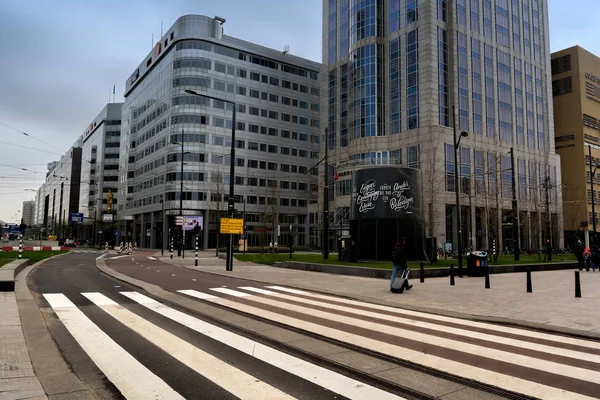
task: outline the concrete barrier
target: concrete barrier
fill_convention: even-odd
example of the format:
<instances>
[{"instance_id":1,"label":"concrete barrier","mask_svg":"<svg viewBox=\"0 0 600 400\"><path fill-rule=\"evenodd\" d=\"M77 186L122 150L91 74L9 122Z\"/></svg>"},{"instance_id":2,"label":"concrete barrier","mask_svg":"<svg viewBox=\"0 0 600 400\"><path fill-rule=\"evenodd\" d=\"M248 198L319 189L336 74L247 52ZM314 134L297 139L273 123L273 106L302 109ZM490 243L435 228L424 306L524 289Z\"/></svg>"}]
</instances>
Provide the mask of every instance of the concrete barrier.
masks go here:
<instances>
[{"instance_id":1,"label":"concrete barrier","mask_svg":"<svg viewBox=\"0 0 600 400\"><path fill-rule=\"evenodd\" d=\"M0 291L6 292L9 291L14 291L15 283L15 278L21 270L30 265L30 260L17 260L9 263L1 267L0 268Z\"/></svg>"},{"instance_id":2,"label":"concrete barrier","mask_svg":"<svg viewBox=\"0 0 600 400\"><path fill-rule=\"evenodd\" d=\"M285 261L273 264L274 267L326 273L386 279L391 279L391 269L385 269L329 264L323 264ZM562 263L530 264L499 265L489 267L489 274L524 272L529 268L532 271L537 271L560 270L577 268L577 262L566 262ZM450 267L443 267L441 268L424 268L424 278L446 277L450 276ZM417 268L412 268L410 278L420 278L420 270Z\"/></svg>"}]
</instances>

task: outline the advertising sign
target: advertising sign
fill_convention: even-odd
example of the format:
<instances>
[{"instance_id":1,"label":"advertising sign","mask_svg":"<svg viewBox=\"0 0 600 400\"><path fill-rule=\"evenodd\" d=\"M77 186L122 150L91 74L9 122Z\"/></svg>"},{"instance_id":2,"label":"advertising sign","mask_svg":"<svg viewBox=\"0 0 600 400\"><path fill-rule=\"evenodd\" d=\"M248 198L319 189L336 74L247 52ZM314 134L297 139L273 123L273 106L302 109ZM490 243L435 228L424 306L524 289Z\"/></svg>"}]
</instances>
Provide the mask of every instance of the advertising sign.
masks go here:
<instances>
[{"instance_id":1,"label":"advertising sign","mask_svg":"<svg viewBox=\"0 0 600 400\"><path fill-rule=\"evenodd\" d=\"M183 226L184 230L193 230L196 225L201 229L203 228L203 217L201 216L185 216L183 219Z\"/></svg>"},{"instance_id":2,"label":"advertising sign","mask_svg":"<svg viewBox=\"0 0 600 400\"><path fill-rule=\"evenodd\" d=\"M243 234L243 219L239 218L221 218L220 229L220 234Z\"/></svg>"},{"instance_id":3,"label":"advertising sign","mask_svg":"<svg viewBox=\"0 0 600 400\"><path fill-rule=\"evenodd\" d=\"M112 222L113 220L113 214L103 214L103 222Z\"/></svg>"},{"instance_id":4,"label":"advertising sign","mask_svg":"<svg viewBox=\"0 0 600 400\"><path fill-rule=\"evenodd\" d=\"M365 168L354 172L352 194L352 219L402 218L411 215L418 214L421 206L420 189L420 180L419 171L414 169L389 166L391 167L384 167Z\"/></svg>"}]
</instances>

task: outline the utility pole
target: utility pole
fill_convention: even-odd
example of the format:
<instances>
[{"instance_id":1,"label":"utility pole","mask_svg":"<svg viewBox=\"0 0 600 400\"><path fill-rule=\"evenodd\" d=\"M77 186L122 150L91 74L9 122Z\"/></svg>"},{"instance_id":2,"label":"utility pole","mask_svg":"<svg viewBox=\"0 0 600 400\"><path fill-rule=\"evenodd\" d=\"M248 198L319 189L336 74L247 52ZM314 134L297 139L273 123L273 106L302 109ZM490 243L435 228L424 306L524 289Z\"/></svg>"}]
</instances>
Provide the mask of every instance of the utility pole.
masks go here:
<instances>
[{"instance_id":1,"label":"utility pole","mask_svg":"<svg viewBox=\"0 0 600 400\"><path fill-rule=\"evenodd\" d=\"M546 202L547 224L547 235L546 239L547 253L547 260L552 262L552 244L550 239L551 235L551 222L549 202L549 180L550 178L548 174L549 171L546 171L545 187L546 193Z\"/></svg>"},{"instance_id":2,"label":"utility pole","mask_svg":"<svg viewBox=\"0 0 600 400\"><path fill-rule=\"evenodd\" d=\"M179 215L183 218L183 191L184 157L184 131L182 128L181 136L182 134L181 143L181 160L180 193L180 207L179 211L180 211ZM183 240L183 236L185 233L183 225L179 229L180 234L179 237L178 256L182 255Z\"/></svg>"},{"instance_id":3,"label":"utility pole","mask_svg":"<svg viewBox=\"0 0 600 400\"><path fill-rule=\"evenodd\" d=\"M593 164L591 152L591 146L588 145L589 163L590 176L591 190L591 202L592 212L593 234L591 239L591 243L595 245L596 243L595 237L596 235L596 220L595 207L594 184L594 179L596 170L598 165L593 170Z\"/></svg>"},{"instance_id":4,"label":"utility pole","mask_svg":"<svg viewBox=\"0 0 600 400\"><path fill-rule=\"evenodd\" d=\"M512 146L509 152L511 156L511 164L512 186L512 208L513 218L512 222L513 226L513 236L514 256L514 260L518 261L520 258L519 239L518 208L516 190L515 162L514 157L514 151Z\"/></svg>"},{"instance_id":5,"label":"utility pole","mask_svg":"<svg viewBox=\"0 0 600 400\"><path fill-rule=\"evenodd\" d=\"M329 253L329 244L328 240L329 232L329 221L328 216L329 208L329 204L328 169L329 166L328 161L328 128L325 128L325 155L324 159L325 163L324 180L323 211L323 253L323 258L324 260L328 259Z\"/></svg>"}]
</instances>

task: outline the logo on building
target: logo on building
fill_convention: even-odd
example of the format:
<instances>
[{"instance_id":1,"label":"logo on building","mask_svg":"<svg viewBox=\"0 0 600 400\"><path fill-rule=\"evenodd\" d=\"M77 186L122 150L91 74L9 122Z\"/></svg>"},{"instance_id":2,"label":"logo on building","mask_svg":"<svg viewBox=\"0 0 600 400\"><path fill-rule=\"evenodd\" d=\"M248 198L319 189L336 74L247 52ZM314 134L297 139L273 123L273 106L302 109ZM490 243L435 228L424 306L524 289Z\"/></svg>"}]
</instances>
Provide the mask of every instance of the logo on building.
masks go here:
<instances>
[{"instance_id":1,"label":"logo on building","mask_svg":"<svg viewBox=\"0 0 600 400\"><path fill-rule=\"evenodd\" d=\"M406 180L401 184L395 183L393 189L389 203L392 210L396 211L407 210L414 201L414 197L406 197L403 192L410 190L410 186Z\"/></svg>"},{"instance_id":2,"label":"logo on building","mask_svg":"<svg viewBox=\"0 0 600 400\"><path fill-rule=\"evenodd\" d=\"M375 208L375 203L379 197L379 192L376 188L376 180L372 179L362 184L359 193L357 197L356 202L359 206L359 213L365 213Z\"/></svg>"}]
</instances>

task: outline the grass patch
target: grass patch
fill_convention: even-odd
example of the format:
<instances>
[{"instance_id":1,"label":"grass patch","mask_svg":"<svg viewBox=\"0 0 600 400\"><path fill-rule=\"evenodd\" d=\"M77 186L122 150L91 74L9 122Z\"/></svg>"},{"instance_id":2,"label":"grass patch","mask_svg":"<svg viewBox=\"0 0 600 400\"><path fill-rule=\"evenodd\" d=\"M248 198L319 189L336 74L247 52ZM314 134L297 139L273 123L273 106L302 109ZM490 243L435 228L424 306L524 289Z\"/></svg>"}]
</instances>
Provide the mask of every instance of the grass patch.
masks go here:
<instances>
[{"instance_id":1,"label":"grass patch","mask_svg":"<svg viewBox=\"0 0 600 400\"><path fill-rule=\"evenodd\" d=\"M22 251L22 258L30 260L32 264L44 259L60 254L65 253L65 251ZM18 251L11 251L9 252L0 252L0 266L4 265L10 262L18 259Z\"/></svg>"},{"instance_id":2,"label":"grass patch","mask_svg":"<svg viewBox=\"0 0 600 400\"><path fill-rule=\"evenodd\" d=\"M389 261L377 262L352 262L338 261L338 254L330 254L328 260L323 260L322 254L299 254L293 253L291 260L288 253L273 254L265 253L263 254L234 254L235 258L240 261L252 262L259 264L272 265L277 262L290 261L320 264L331 264L383 269L391 269L392 265ZM537 255L521 255L519 261L514 261L513 255L503 255L499 257L497 262L490 265L527 264L533 264L544 263L544 258ZM435 264L431 265L425 264L424 268L440 268L449 267L451 264L458 265L457 259L452 259L439 259ZM567 254L563 255L553 255L553 262L575 262L576 258L572 255ZM419 262L410 262L409 267L415 269L420 267ZM463 266L466 266L467 260L463 258Z\"/></svg>"}]
</instances>

